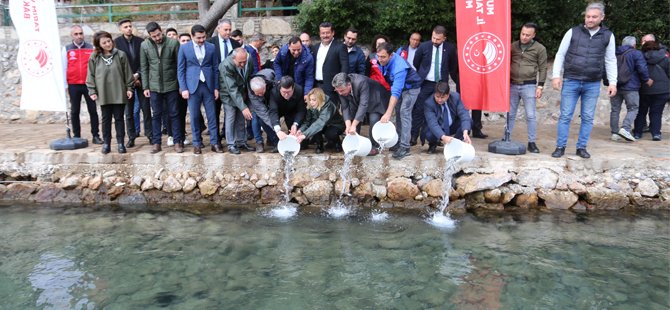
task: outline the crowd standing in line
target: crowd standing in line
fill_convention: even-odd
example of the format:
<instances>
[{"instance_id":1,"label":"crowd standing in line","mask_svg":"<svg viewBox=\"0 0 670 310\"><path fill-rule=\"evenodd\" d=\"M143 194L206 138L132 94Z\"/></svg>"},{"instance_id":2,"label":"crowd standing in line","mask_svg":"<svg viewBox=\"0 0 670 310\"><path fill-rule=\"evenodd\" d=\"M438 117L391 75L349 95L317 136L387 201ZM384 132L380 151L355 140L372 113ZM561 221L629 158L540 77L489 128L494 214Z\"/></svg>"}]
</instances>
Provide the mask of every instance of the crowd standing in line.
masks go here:
<instances>
[{"instance_id":1,"label":"crowd standing in line","mask_svg":"<svg viewBox=\"0 0 670 310\"><path fill-rule=\"evenodd\" d=\"M134 35L132 21L125 19L118 23L120 34L115 40L105 31L95 33L92 45L84 41L82 26L71 26L72 42L63 48L67 90L70 97L74 137L81 137L79 116L82 96L86 102L91 121L92 143L103 144L102 153L110 153L112 116L114 120L119 153L134 146L142 127L152 146L151 153L162 152L163 135L167 135L167 144L180 154L190 142L186 137L186 116L190 115L193 154L201 154L204 147L202 135L209 135L211 152L224 153L223 139L228 153L239 154L243 151L265 152L266 145L277 153L277 142L292 134L306 147L314 143L316 154L326 150L341 151L340 135L359 134L361 125L367 122L371 128L378 122L390 122L394 113L399 142L390 148L396 160L411 155L410 146L428 141L428 153L436 153L439 144L448 144L454 137L471 144L470 138L487 138L482 131L481 111L468 111L461 100L457 48L447 37L446 27L434 26L429 40L421 42L421 33L411 32L406 45L395 48L384 34L376 35L368 56L358 44L359 30L349 27L338 41L332 23L324 22L319 25L319 42L313 44L307 31L290 38L286 44L270 47L272 58L263 63L260 55L265 43L263 35L256 33L249 36L246 44L240 30L232 31L232 20L224 18L218 21L215 35L208 40L204 26L194 25L189 33L179 34L173 27L164 31L155 21L146 24L147 37L142 39ZM641 51L637 50L636 37L626 36L616 48L614 34L601 24L605 16L605 7L598 2L587 5L584 23L571 28L565 34L556 55L551 78L552 86L561 92L560 117L557 126L556 148L551 155L559 158L565 154L571 120L579 98L581 102L581 121L575 155L589 159L587 148L603 75L611 100L610 126L613 140L636 141L648 128L654 141L661 141L661 119L664 107L670 96L670 60L667 49L650 34L641 37ZM541 98L547 74L547 51L535 38L540 27L530 21L521 27L518 40L511 43L509 131L513 131L519 104L523 101L528 131L528 151L538 154L536 100ZM95 102L102 107L102 139L98 132L98 118ZM620 125L619 115L624 101L628 112ZM379 153L379 144L372 139L371 157ZM449 77L456 84L456 92L449 89ZM255 139L255 148L246 142ZM126 131L129 141L124 144Z\"/></svg>"}]
</instances>

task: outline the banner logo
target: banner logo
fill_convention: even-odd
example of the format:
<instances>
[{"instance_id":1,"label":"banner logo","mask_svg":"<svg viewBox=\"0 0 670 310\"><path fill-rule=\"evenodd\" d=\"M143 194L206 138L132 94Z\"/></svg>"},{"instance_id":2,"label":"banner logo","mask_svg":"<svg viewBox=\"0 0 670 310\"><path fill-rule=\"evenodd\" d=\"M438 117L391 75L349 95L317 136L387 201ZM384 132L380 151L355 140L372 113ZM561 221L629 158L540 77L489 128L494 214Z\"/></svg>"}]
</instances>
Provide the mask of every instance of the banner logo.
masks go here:
<instances>
[{"instance_id":1,"label":"banner logo","mask_svg":"<svg viewBox=\"0 0 670 310\"><path fill-rule=\"evenodd\" d=\"M46 42L39 40L31 40L25 42L21 49L19 57L22 65L30 75L37 77L43 76L49 73L53 70L53 62L48 51L48 45Z\"/></svg>"},{"instance_id":2,"label":"banner logo","mask_svg":"<svg viewBox=\"0 0 670 310\"><path fill-rule=\"evenodd\" d=\"M500 67L503 63L505 59L505 46L500 38L495 34L488 32L481 32L471 36L466 42L463 48L463 60L469 69L475 72L483 74L491 73Z\"/></svg>"}]
</instances>

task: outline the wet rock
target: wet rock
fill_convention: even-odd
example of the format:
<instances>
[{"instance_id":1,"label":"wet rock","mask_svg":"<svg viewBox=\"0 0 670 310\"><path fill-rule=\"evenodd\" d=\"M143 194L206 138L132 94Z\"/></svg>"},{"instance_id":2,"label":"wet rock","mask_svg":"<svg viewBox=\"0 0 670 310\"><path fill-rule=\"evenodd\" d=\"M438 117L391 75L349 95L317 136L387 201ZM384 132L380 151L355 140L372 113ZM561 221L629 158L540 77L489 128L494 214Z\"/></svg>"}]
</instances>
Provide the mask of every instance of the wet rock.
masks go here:
<instances>
[{"instance_id":1,"label":"wet rock","mask_svg":"<svg viewBox=\"0 0 670 310\"><path fill-rule=\"evenodd\" d=\"M144 181L141 186L141 190L143 191L147 191L153 189L154 189L154 179L151 177L146 177Z\"/></svg>"},{"instance_id":2,"label":"wet rock","mask_svg":"<svg viewBox=\"0 0 670 310\"><path fill-rule=\"evenodd\" d=\"M666 202L670 202L670 188L667 188L660 191L660 196L661 200Z\"/></svg>"},{"instance_id":3,"label":"wet rock","mask_svg":"<svg viewBox=\"0 0 670 310\"><path fill-rule=\"evenodd\" d=\"M330 196L333 190L333 186L331 182L326 180L317 180L303 187L302 192L307 200L312 204L323 205L328 204L330 200Z\"/></svg>"},{"instance_id":4,"label":"wet rock","mask_svg":"<svg viewBox=\"0 0 670 310\"><path fill-rule=\"evenodd\" d=\"M635 190L635 192L639 192L642 196L649 197L654 197L658 195L659 193L659 188L653 180L649 178L642 180L638 185Z\"/></svg>"},{"instance_id":5,"label":"wet rock","mask_svg":"<svg viewBox=\"0 0 670 310\"><path fill-rule=\"evenodd\" d=\"M577 182L573 182L568 185L568 189L569 189L573 192L578 195L582 195L586 194L586 186L585 186L581 183Z\"/></svg>"},{"instance_id":6,"label":"wet rock","mask_svg":"<svg viewBox=\"0 0 670 310\"><path fill-rule=\"evenodd\" d=\"M467 212L466 207L466 200L464 199L460 199L452 201L448 204L448 205L446 209L449 214L459 215Z\"/></svg>"},{"instance_id":7,"label":"wet rock","mask_svg":"<svg viewBox=\"0 0 670 310\"><path fill-rule=\"evenodd\" d=\"M188 177L184 183L184 185L182 189L184 193L189 193L194 190L197 185L197 181L192 177Z\"/></svg>"},{"instance_id":8,"label":"wet rock","mask_svg":"<svg viewBox=\"0 0 670 310\"><path fill-rule=\"evenodd\" d=\"M350 182L346 182L344 185L342 180L337 180L335 183L335 194L337 195L341 195L350 193L351 189L351 184Z\"/></svg>"},{"instance_id":9,"label":"wet rock","mask_svg":"<svg viewBox=\"0 0 670 310\"><path fill-rule=\"evenodd\" d=\"M442 197L443 195L443 181L438 179L433 179L425 183L424 186L420 188L423 191L430 197Z\"/></svg>"},{"instance_id":10,"label":"wet rock","mask_svg":"<svg viewBox=\"0 0 670 310\"><path fill-rule=\"evenodd\" d=\"M182 185L175 177L171 176L169 176L165 181L162 188L163 191L168 193L180 191L182 190Z\"/></svg>"},{"instance_id":11,"label":"wet rock","mask_svg":"<svg viewBox=\"0 0 670 310\"><path fill-rule=\"evenodd\" d=\"M303 195L302 190L301 188L296 188L292 193L291 198L292 196L292 200L295 200L298 204L303 205L307 205L309 204L309 200Z\"/></svg>"},{"instance_id":12,"label":"wet rock","mask_svg":"<svg viewBox=\"0 0 670 310\"><path fill-rule=\"evenodd\" d=\"M116 176L117 172L116 170L112 170L108 171L105 171L102 176L104 177L102 178L107 178L111 177Z\"/></svg>"},{"instance_id":13,"label":"wet rock","mask_svg":"<svg viewBox=\"0 0 670 310\"><path fill-rule=\"evenodd\" d=\"M46 184L41 187L35 196L35 202L54 202L58 196L62 193L64 188L56 186L55 184ZM76 188L76 186L69 189L70 190Z\"/></svg>"},{"instance_id":14,"label":"wet rock","mask_svg":"<svg viewBox=\"0 0 670 310\"><path fill-rule=\"evenodd\" d=\"M80 181L79 177L74 176L70 176L61 181L61 183L60 184L62 189L66 190L70 190L75 188L80 185Z\"/></svg>"},{"instance_id":15,"label":"wet rock","mask_svg":"<svg viewBox=\"0 0 670 310\"><path fill-rule=\"evenodd\" d=\"M226 201L237 203L247 204L256 203L259 198L259 192L254 184L247 180L242 180L238 183L229 183L219 191L221 195L223 200Z\"/></svg>"},{"instance_id":16,"label":"wet rock","mask_svg":"<svg viewBox=\"0 0 670 310\"><path fill-rule=\"evenodd\" d=\"M91 177L89 176L83 176L85 177L81 178L79 186L80 185L82 188L86 188L88 185L88 183Z\"/></svg>"},{"instance_id":17,"label":"wet rock","mask_svg":"<svg viewBox=\"0 0 670 310\"><path fill-rule=\"evenodd\" d=\"M534 208L538 206L538 196L535 192L530 194L520 194L515 197L515 205L522 208Z\"/></svg>"},{"instance_id":18,"label":"wet rock","mask_svg":"<svg viewBox=\"0 0 670 310\"><path fill-rule=\"evenodd\" d=\"M515 179L518 184L529 187L534 188L542 188L551 189L555 188L558 181L558 175L553 171L549 169L545 168L540 168L538 169L522 169L517 175Z\"/></svg>"},{"instance_id":19,"label":"wet rock","mask_svg":"<svg viewBox=\"0 0 670 310\"><path fill-rule=\"evenodd\" d=\"M308 184L313 180L311 176L309 174L303 173L295 173L292 177L289 183L291 186L296 187L304 187Z\"/></svg>"},{"instance_id":20,"label":"wet rock","mask_svg":"<svg viewBox=\"0 0 670 310\"><path fill-rule=\"evenodd\" d=\"M506 183L512 180L513 174L506 172L496 172L492 174L473 174L460 177L456 179L456 189L462 189L463 193L466 194L486 190L497 188Z\"/></svg>"},{"instance_id":21,"label":"wet rock","mask_svg":"<svg viewBox=\"0 0 670 310\"><path fill-rule=\"evenodd\" d=\"M372 189L373 184L372 184L368 182L363 182L355 188L353 192L353 196L358 198L361 199L366 200L371 198L374 197L374 193Z\"/></svg>"},{"instance_id":22,"label":"wet rock","mask_svg":"<svg viewBox=\"0 0 670 310\"><path fill-rule=\"evenodd\" d=\"M502 201L503 195L501 190L496 188L496 189L489 190L484 192L484 197L486 202L491 203L501 203Z\"/></svg>"},{"instance_id":23,"label":"wet rock","mask_svg":"<svg viewBox=\"0 0 670 310\"><path fill-rule=\"evenodd\" d=\"M141 176L133 176L131 179L130 183L130 187L136 189L141 188L143 180Z\"/></svg>"},{"instance_id":24,"label":"wet rock","mask_svg":"<svg viewBox=\"0 0 670 310\"><path fill-rule=\"evenodd\" d=\"M586 197L586 201L590 204L594 205L598 209L613 210L617 210L626 207L630 203L630 199L624 194L620 192L611 189L600 187L592 187L587 190Z\"/></svg>"},{"instance_id":25,"label":"wet rock","mask_svg":"<svg viewBox=\"0 0 670 310\"><path fill-rule=\"evenodd\" d=\"M200 192L203 196L210 196L216 193L220 185L218 182L215 182L209 179L207 179L197 184Z\"/></svg>"},{"instance_id":26,"label":"wet rock","mask_svg":"<svg viewBox=\"0 0 670 310\"><path fill-rule=\"evenodd\" d=\"M26 198L32 194L37 191L38 187L36 184L30 183L12 183L7 186L7 193L10 197L19 198Z\"/></svg>"},{"instance_id":27,"label":"wet rock","mask_svg":"<svg viewBox=\"0 0 670 310\"><path fill-rule=\"evenodd\" d=\"M143 194L141 193L135 192L128 195L121 195L116 201L120 204L135 205L143 205L147 204L147 200Z\"/></svg>"},{"instance_id":28,"label":"wet rock","mask_svg":"<svg viewBox=\"0 0 670 310\"><path fill-rule=\"evenodd\" d=\"M372 187L373 196L379 199L383 199L387 197L387 190L386 186L377 184L373 182Z\"/></svg>"},{"instance_id":29,"label":"wet rock","mask_svg":"<svg viewBox=\"0 0 670 310\"><path fill-rule=\"evenodd\" d=\"M280 187L274 186L265 186L260 189L260 195L261 203L266 204L275 204L284 201L284 193Z\"/></svg>"},{"instance_id":30,"label":"wet rock","mask_svg":"<svg viewBox=\"0 0 670 310\"><path fill-rule=\"evenodd\" d=\"M539 198L543 199L546 207L549 209L568 209L574 205L578 200L578 196L570 191L551 190L545 189L540 189L538 193Z\"/></svg>"},{"instance_id":31,"label":"wet rock","mask_svg":"<svg viewBox=\"0 0 670 310\"><path fill-rule=\"evenodd\" d=\"M116 199L118 196L122 194L124 190L124 186L112 186L107 192L107 194L110 198L112 200Z\"/></svg>"},{"instance_id":32,"label":"wet rock","mask_svg":"<svg viewBox=\"0 0 670 310\"><path fill-rule=\"evenodd\" d=\"M100 175L96 175L96 176L90 179L87 187L93 190L98 190L100 186L101 186L103 182L103 179Z\"/></svg>"},{"instance_id":33,"label":"wet rock","mask_svg":"<svg viewBox=\"0 0 670 310\"><path fill-rule=\"evenodd\" d=\"M387 195L389 199L396 201L401 201L408 200L412 199L417 196L420 192L417 186L408 178L398 177L390 180L387 185Z\"/></svg>"}]
</instances>

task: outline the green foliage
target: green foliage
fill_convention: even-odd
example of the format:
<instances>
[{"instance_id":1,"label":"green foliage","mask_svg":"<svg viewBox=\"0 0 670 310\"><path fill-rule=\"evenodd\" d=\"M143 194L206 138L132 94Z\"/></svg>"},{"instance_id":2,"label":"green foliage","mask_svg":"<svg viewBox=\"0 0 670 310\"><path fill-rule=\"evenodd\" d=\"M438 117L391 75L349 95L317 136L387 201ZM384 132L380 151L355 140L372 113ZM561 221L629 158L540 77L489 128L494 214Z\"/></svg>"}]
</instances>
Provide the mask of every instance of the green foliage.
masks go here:
<instances>
[{"instance_id":1,"label":"green foliage","mask_svg":"<svg viewBox=\"0 0 670 310\"><path fill-rule=\"evenodd\" d=\"M334 24L337 38L341 36L346 28L353 27L360 31L359 40L362 44L368 44L375 35L382 34L389 36L394 44L405 44L411 31L421 31L424 40L429 38L431 29L438 24L445 26L449 32L448 37L450 41L455 42L456 36L454 1L446 0L427 1L423 0L315 0L310 3L301 4L299 14L296 20L299 28L313 35L318 34L318 24L325 20ZM512 39L517 40L520 26L526 22L536 22L540 27L536 38L547 47L550 58L554 55L566 31L573 26L583 23L583 11L590 1L586 0L513 0L512 5ZM643 34L654 33L659 41L667 44L670 37L669 30L670 2L666 0L610 0L604 2L606 9L606 18L603 24L610 28L614 33L619 45L624 36L633 35L640 39Z\"/></svg>"}]
</instances>

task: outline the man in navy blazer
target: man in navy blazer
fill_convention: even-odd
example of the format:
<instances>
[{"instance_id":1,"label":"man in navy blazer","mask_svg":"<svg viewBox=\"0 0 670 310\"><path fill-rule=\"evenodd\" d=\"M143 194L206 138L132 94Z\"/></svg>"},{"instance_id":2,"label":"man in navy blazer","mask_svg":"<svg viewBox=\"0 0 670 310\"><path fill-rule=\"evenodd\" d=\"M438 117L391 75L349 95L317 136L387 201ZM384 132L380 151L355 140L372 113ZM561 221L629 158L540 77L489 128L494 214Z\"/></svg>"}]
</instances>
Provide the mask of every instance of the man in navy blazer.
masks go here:
<instances>
[{"instance_id":1,"label":"man in navy blazer","mask_svg":"<svg viewBox=\"0 0 670 310\"><path fill-rule=\"evenodd\" d=\"M217 68L223 60L232 53L233 50L242 46L238 41L231 38L232 28L232 21L227 18L220 18L217 24L217 35L209 39L210 43L214 44L216 52L219 56L219 63L216 64ZM225 136L225 120L223 125L221 121L220 117L222 108L222 102L220 98L215 101L216 126L219 131L219 143ZM208 126L212 126L209 123Z\"/></svg>"},{"instance_id":2,"label":"man in navy blazer","mask_svg":"<svg viewBox=\"0 0 670 310\"><path fill-rule=\"evenodd\" d=\"M194 154L200 154L203 146L199 123L201 116L200 107L204 106L208 122L210 137L210 143L212 151L219 153L223 152L222 146L220 145L216 126L212 126L215 122L215 100L219 98L219 72L218 65L220 61L214 45L206 41L206 29L201 25L196 24L191 28L192 44L183 44L179 50L177 73L179 88L182 97L188 101L193 139Z\"/></svg>"},{"instance_id":3,"label":"man in navy blazer","mask_svg":"<svg viewBox=\"0 0 670 310\"><path fill-rule=\"evenodd\" d=\"M460 139L467 143L472 144L468 133L471 129L471 119L461 100L460 95L456 92L450 94L449 84L444 81L439 81L435 86L433 96L424 101L424 114L426 121L427 129L425 134L429 144L428 153L435 153L438 145L440 141L446 145L454 138Z\"/></svg>"},{"instance_id":4,"label":"man in navy blazer","mask_svg":"<svg viewBox=\"0 0 670 310\"><path fill-rule=\"evenodd\" d=\"M418 74L423 80L420 93L417 98L417 102L423 103L431 96L434 91L436 83L441 80L448 81L450 76L457 86L457 91L460 91L460 87L458 69L458 60L456 48L452 43L446 41L446 27L438 25L433 28L431 39L420 44L414 55L413 64ZM423 144L425 133L425 120L423 112L423 104L416 104L412 112L413 116L413 120L410 143L411 145L415 145L418 137L420 137Z\"/></svg>"},{"instance_id":5,"label":"man in navy blazer","mask_svg":"<svg viewBox=\"0 0 670 310\"><path fill-rule=\"evenodd\" d=\"M332 80L335 75L341 72L349 73L349 60L347 51L344 44L334 39L335 33L332 23L324 22L319 25L321 42L312 46L311 49L315 65L315 87L319 87L323 89L326 94L331 98L336 98L337 94L332 85Z\"/></svg>"}]
</instances>

